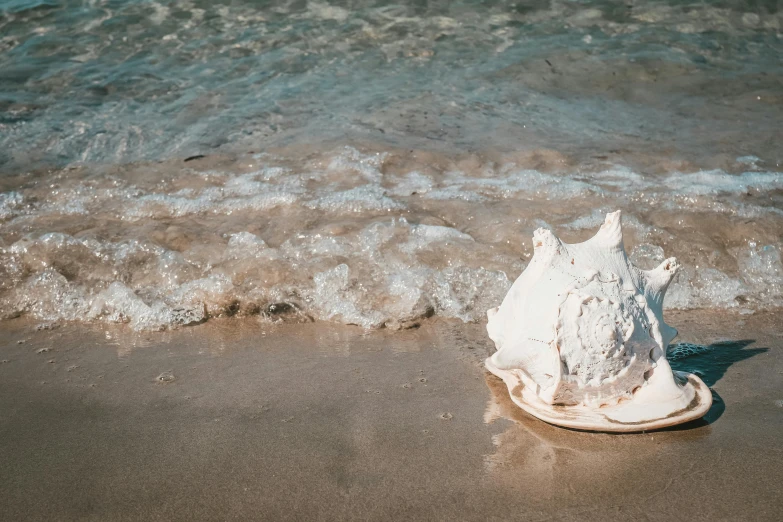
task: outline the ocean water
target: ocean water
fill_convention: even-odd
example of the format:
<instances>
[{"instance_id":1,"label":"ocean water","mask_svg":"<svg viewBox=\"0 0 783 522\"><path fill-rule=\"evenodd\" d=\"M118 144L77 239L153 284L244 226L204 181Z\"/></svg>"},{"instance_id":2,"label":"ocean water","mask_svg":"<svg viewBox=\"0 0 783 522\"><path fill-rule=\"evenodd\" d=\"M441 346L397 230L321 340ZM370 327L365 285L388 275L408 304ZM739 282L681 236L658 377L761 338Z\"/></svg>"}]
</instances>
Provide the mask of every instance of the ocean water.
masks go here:
<instances>
[{"instance_id":1,"label":"ocean water","mask_svg":"<svg viewBox=\"0 0 783 522\"><path fill-rule=\"evenodd\" d=\"M433 315L476 321L497 304L530 259L532 230L548 226L569 243L593 235L606 212L623 209L626 248L636 265L647 269L673 254L684 266L665 299L666 308L731 308L746 313L783 306L783 147L783 11L776 1L625 2L597 1L275 2L0 0L0 319L30 315L43 321L123 321L138 329L162 329L234 314L290 321L329 320L369 327L405 328Z\"/></svg>"}]
</instances>

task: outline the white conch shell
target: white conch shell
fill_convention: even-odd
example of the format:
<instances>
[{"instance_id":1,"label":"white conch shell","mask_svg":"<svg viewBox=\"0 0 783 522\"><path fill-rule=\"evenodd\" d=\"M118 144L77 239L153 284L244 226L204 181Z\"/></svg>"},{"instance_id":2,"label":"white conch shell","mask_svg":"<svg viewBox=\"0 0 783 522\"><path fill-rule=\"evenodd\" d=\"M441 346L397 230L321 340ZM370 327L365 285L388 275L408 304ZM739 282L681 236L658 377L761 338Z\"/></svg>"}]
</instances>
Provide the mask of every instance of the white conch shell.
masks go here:
<instances>
[{"instance_id":1,"label":"white conch shell","mask_svg":"<svg viewBox=\"0 0 783 522\"><path fill-rule=\"evenodd\" d=\"M662 307L665 291L679 267L675 258L667 259L655 270L643 271L632 265L624 251L620 215L619 211L608 214L597 235L582 244L565 244L544 228L534 232L534 257L516 281L499 307L488 311L488 332L498 351L485 361L487 369L505 381L515 403L533 415L552 423L575 428L605 431L635 431L672 425L701 417L711 406L711 392L697 376L673 371L665 357L667 347L678 332L663 322Z\"/></svg>"}]
</instances>

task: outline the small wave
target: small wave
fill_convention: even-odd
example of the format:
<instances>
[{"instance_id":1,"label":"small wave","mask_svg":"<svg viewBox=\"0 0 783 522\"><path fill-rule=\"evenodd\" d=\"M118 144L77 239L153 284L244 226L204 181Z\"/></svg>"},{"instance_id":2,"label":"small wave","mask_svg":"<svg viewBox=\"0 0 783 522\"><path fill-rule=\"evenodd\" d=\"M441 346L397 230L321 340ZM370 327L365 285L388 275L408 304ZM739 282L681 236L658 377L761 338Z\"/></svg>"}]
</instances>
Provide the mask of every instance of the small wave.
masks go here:
<instances>
[{"instance_id":1,"label":"small wave","mask_svg":"<svg viewBox=\"0 0 783 522\"><path fill-rule=\"evenodd\" d=\"M483 320L485 311L499 303L532 254L529 238L539 225L554 228L570 243L591 236L608 210L624 209L626 246L634 263L646 270L675 254L683 266L664 301L667 308L727 308L745 312L783 306L783 270L779 232L783 224L777 196L782 184L780 172L727 173L717 171L645 175L624 167L594 170L565 168L543 171L509 161L454 162L428 155L425 162L411 160L407 151L362 152L348 146L305 158L258 154L223 160L129 166L122 175L100 174L86 168L65 170L0 194L0 318L27 314L46 321L97 320L128 323L136 329L158 329L202 322L213 316L258 314L273 320L330 320L372 328L409 326L432 314L467 321Z\"/></svg>"}]
</instances>

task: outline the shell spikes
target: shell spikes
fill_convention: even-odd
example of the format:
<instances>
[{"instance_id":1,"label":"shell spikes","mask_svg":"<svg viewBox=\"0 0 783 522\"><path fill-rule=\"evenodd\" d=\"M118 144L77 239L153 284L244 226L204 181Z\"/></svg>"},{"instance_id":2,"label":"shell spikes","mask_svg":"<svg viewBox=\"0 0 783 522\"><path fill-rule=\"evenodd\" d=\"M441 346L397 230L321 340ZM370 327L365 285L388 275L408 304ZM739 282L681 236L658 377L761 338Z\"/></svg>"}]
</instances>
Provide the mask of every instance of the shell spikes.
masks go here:
<instances>
[{"instance_id":1,"label":"shell spikes","mask_svg":"<svg viewBox=\"0 0 783 522\"><path fill-rule=\"evenodd\" d=\"M662 304L665 293L680 267L675 257L673 257L665 260L656 268L652 270L642 272L644 280L644 284L645 292L649 298L654 299Z\"/></svg>"},{"instance_id":2,"label":"shell spikes","mask_svg":"<svg viewBox=\"0 0 783 522\"><path fill-rule=\"evenodd\" d=\"M566 245L549 230L539 229L534 232L534 255L529 265L514 283L500 306L488 312L487 331L498 349L485 363L488 370L504 380L515 403L529 413L552 424L598 431L640 431L673 425L700 417L709 409L712 400L710 391L696 375L672 371L665 357L666 348L677 332L663 321L663 297L679 266L674 258L668 259L654 270L642 271L632 265L624 250L620 211L609 214L595 236L583 243Z\"/></svg>"},{"instance_id":3,"label":"shell spikes","mask_svg":"<svg viewBox=\"0 0 783 522\"><path fill-rule=\"evenodd\" d=\"M605 248L624 250L621 219L621 211L619 210L607 215L604 222L597 233L590 241L599 244Z\"/></svg>"}]
</instances>

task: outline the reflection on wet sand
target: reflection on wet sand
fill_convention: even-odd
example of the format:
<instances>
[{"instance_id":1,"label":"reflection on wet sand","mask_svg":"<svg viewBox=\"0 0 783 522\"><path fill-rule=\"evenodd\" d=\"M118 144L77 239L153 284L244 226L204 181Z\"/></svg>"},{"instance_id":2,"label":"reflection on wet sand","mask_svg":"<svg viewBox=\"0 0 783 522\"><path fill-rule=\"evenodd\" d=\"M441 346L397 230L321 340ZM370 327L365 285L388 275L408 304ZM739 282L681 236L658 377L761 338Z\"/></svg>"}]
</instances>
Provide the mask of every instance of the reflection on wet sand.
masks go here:
<instances>
[{"instance_id":1,"label":"reflection on wet sand","mask_svg":"<svg viewBox=\"0 0 783 522\"><path fill-rule=\"evenodd\" d=\"M489 424L504 420L511 422L505 431L493 436L494 453L485 456L485 469L491 480L524 488L525 492L543 498L553 497L560 488L567 487L573 490L590 487L594 483L606 483L620 475L639 466L639 461L654 459L658 449L653 441L666 432L622 434L595 433L557 427L536 419L519 408L511 401L506 387L502 380L485 371L485 379L490 395L484 416L485 423ZM691 430L688 440L700 439L709 436L709 426L699 430ZM628 459L629 452L633 452L634 459Z\"/></svg>"},{"instance_id":2,"label":"reflection on wet sand","mask_svg":"<svg viewBox=\"0 0 783 522\"><path fill-rule=\"evenodd\" d=\"M446 321L433 322L429 325L442 334L433 339L425 333L413 329L405 332L365 330L359 327L336 324L327 322L297 326L281 321L270 321L260 316L241 319L226 318L210 321L209 326L154 332L134 331L126 325L85 325L87 329L99 337L106 345L116 347L117 358L126 358L135 351L154 348L170 343L173 338L188 338L208 341L197 343L200 355L225 356L238 349L248 350L246 339L257 338L256 348L264 350L287 350L298 348L323 357L346 357L362 353L378 352L388 348L394 353L416 353L433 349L442 350L451 348L455 342L463 338L459 335L452 340L450 323ZM67 329L40 336L41 342L55 342L56 338L71 331ZM375 343L364 342L368 337L388 341ZM283 335L287 338L286 344L275 341Z\"/></svg>"}]
</instances>

